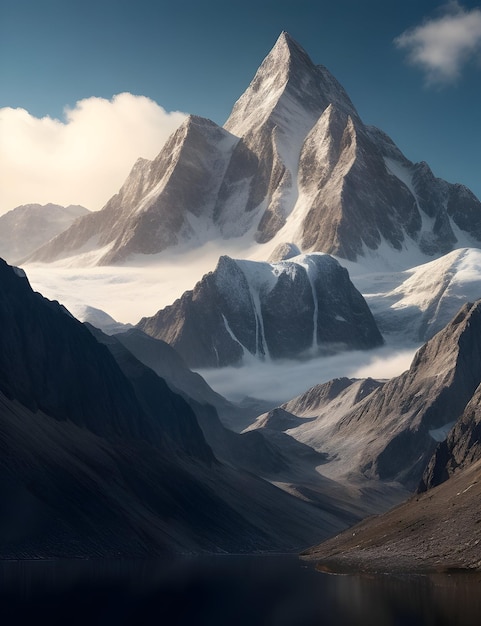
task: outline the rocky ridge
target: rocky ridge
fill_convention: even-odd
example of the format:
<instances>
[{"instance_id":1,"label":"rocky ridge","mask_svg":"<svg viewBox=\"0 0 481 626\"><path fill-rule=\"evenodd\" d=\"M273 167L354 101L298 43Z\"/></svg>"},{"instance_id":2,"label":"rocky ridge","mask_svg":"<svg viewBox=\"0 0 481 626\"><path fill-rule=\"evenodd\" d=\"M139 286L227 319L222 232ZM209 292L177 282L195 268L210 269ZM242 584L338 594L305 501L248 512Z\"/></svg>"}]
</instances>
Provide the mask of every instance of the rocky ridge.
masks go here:
<instances>
[{"instance_id":1,"label":"rocky ridge","mask_svg":"<svg viewBox=\"0 0 481 626\"><path fill-rule=\"evenodd\" d=\"M441 394L453 421L447 423L443 434L438 431L439 442L426 466L416 494L403 504L380 516L369 518L345 532L306 552L306 557L319 561L321 569L340 571L369 570L389 572L396 571L422 571L455 572L461 570L481 570L481 511L479 505L481 490L481 439L479 402L481 385L475 383L479 375L479 346L477 341L481 301L463 307L450 326L439 334L435 349L428 344L420 358L430 357L433 371L439 370L436 361L450 361L448 345L455 348L457 364L459 368L458 388L461 397L455 407L449 393ZM463 411L458 410L461 403L465 404ZM459 333L452 326L462 329Z\"/></svg>"}]
</instances>

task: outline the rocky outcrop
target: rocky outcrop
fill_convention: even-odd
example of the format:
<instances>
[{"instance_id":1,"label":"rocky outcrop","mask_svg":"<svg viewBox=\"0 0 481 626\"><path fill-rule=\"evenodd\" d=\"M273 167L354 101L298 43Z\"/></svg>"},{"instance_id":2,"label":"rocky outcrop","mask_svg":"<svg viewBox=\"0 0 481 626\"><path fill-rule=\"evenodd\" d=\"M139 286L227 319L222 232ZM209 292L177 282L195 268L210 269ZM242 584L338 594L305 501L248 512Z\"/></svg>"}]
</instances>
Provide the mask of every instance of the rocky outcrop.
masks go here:
<instances>
[{"instance_id":1,"label":"rocky outcrop","mask_svg":"<svg viewBox=\"0 0 481 626\"><path fill-rule=\"evenodd\" d=\"M382 344L382 339L364 299L351 284L347 271L328 255L307 255L273 264L234 260L227 256L221 257L215 271L205 276L192 291L187 292L171 306L166 307L150 318L143 318L138 325L141 330L172 345L182 356L190 367L216 367L240 363L246 354L261 359L291 358L344 349L366 349Z\"/></svg>"}]
</instances>

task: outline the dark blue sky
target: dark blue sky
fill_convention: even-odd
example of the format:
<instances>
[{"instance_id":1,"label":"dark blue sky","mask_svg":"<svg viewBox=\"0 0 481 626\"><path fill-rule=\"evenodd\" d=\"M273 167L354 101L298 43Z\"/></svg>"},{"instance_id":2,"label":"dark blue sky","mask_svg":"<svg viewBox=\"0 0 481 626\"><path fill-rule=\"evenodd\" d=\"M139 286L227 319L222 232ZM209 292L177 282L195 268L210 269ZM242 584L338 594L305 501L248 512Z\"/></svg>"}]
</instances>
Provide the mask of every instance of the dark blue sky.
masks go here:
<instances>
[{"instance_id":1,"label":"dark blue sky","mask_svg":"<svg viewBox=\"0 0 481 626\"><path fill-rule=\"evenodd\" d=\"M465 57L456 80L427 85L426 71L407 62L408 48L400 49L392 41L403 32L445 15L481 9L481 3L467 1L446 5L435 0L261 0L227 1L177 0L170 2L149 0L0 0L0 107L22 107L35 117L49 116L62 119L64 108L91 96L109 98L124 91L150 97L167 110L178 110L208 117L221 124L283 29L304 47L315 63L326 65L347 90L364 121L386 130L411 161L427 160L435 174L453 182L464 182L481 197L481 161L479 147L481 136L481 37Z\"/></svg>"}]
</instances>

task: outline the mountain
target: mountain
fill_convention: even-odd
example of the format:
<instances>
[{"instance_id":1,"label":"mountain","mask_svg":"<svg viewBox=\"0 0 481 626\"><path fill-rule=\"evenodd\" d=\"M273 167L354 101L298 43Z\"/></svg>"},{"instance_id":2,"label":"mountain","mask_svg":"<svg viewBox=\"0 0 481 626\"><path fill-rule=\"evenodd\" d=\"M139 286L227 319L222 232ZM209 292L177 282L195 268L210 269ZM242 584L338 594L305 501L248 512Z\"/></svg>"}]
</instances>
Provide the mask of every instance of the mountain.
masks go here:
<instances>
[{"instance_id":1,"label":"mountain","mask_svg":"<svg viewBox=\"0 0 481 626\"><path fill-rule=\"evenodd\" d=\"M344 349L364 349L382 345L382 339L364 299L353 286L345 269L329 255L314 254L300 256L273 264L232 259L226 255L221 257L214 272L208 274L190 291L184 293L182 297L150 318L143 318L136 326L151 336L164 340L175 348L190 367L216 367L240 363L246 354L262 359L290 358Z\"/></svg>"},{"instance_id":2,"label":"mountain","mask_svg":"<svg viewBox=\"0 0 481 626\"><path fill-rule=\"evenodd\" d=\"M478 465L481 458L481 384L467 405L461 417L457 420L445 439L440 442L424 473L418 491L422 492L437 486L463 470L474 465Z\"/></svg>"},{"instance_id":3,"label":"mountain","mask_svg":"<svg viewBox=\"0 0 481 626\"><path fill-rule=\"evenodd\" d=\"M66 207L54 204L41 205L37 204L30 204L20 206L0 216L0 256L12 263L28 256L51 239L71 226L78 218L89 214L88 210L81 206L75 205L70 205Z\"/></svg>"},{"instance_id":4,"label":"mountain","mask_svg":"<svg viewBox=\"0 0 481 626\"><path fill-rule=\"evenodd\" d=\"M303 502L252 474L218 460L207 443L191 405L116 340L102 334L103 346L93 335L100 332L75 320L64 307L33 292L23 271L0 261L0 464L0 493L3 503L0 515L0 554L5 558L112 556L143 556L168 552L292 550L341 529L353 515L341 505L329 510Z\"/></svg>"},{"instance_id":5,"label":"mountain","mask_svg":"<svg viewBox=\"0 0 481 626\"><path fill-rule=\"evenodd\" d=\"M481 202L465 187L436 178L425 162L412 164L381 130L364 125L344 89L325 67L314 64L303 49L288 34L283 32L244 93L236 103L223 129L207 119L191 115L170 138L153 162L139 158L118 194L109 200L102 210L84 218L33 255L32 260L50 261L96 249L95 261L102 265L124 262L134 254L152 254L186 243L191 247L213 240L225 240L245 236L246 249L255 242L266 245L265 259L276 245L294 244L303 252L321 251L354 261L370 253L392 258L394 263L407 266L413 248L427 259L444 254L459 245L479 246L481 239Z\"/></svg>"},{"instance_id":6,"label":"mountain","mask_svg":"<svg viewBox=\"0 0 481 626\"><path fill-rule=\"evenodd\" d=\"M101 330L108 335L125 332L132 328L132 324L125 324L118 322L111 316L106 313L102 310L82 303L72 302L67 306L70 313L81 322L87 323Z\"/></svg>"},{"instance_id":7,"label":"mountain","mask_svg":"<svg viewBox=\"0 0 481 626\"><path fill-rule=\"evenodd\" d=\"M444 438L453 424L462 414L481 381L481 301L464 306L445 328L437 334L417 352L409 370L388 381L357 381L344 378L319 385L282 406L283 410L303 421L288 425L287 432L297 440L327 455L327 462L320 471L323 475L338 480L377 479L400 482L411 490L415 489L438 442ZM253 428L263 428L264 418L260 418Z\"/></svg>"},{"instance_id":8,"label":"mountain","mask_svg":"<svg viewBox=\"0 0 481 626\"><path fill-rule=\"evenodd\" d=\"M481 250L474 248L459 248L437 259L411 268L402 272L390 272L386 269L374 274L368 270L365 275L359 275L359 268L355 268L352 264L346 263L347 268L356 287L363 294L381 332L386 340L401 345L419 344L428 340L445 327L466 302L478 300L481 290Z\"/></svg>"},{"instance_id":9,"label":"mountain","mask_svg":"<svg viewBox=\"0 0 481 626\"><path fill-rule=\"evenodd\" d=\"M378 517L371 517L336 537L307 551L307 558L318 560L323 568L346 571L355 569L385 571L401 570L410 571L457 571L461 569L478 570L481 566L481 532L480 525L481 513L479 504L481 496L481 386L478 386L463 412L443 441L439 443L426 468L417 494L401 505ZM480 357L473 351L463 356L467 360Z\"/></svg>"}]
</instances>

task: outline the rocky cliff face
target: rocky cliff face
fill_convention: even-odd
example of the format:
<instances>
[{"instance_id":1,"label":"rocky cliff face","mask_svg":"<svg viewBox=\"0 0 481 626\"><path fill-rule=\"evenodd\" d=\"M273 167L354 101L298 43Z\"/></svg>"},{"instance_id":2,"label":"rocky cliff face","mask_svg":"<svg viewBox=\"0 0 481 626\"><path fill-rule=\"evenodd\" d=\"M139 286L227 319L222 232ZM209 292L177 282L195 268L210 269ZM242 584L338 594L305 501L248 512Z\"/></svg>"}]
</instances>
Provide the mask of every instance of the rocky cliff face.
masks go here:
<instances>
[{"instance_id":1,"label":"rocky cliff face","mask_svg":"<svg viewBox=\"0 0 481 626\"><path fill-rule=\"evenodd\" d=\"M351 283L347 271L328 255L307 255L273 264L234 260L227 256L221 257L215 271L205 276L192 291L185 293L181 298L152 317L142 319L137 326L151 336L162 339L174 347L191 367L215 367L239 363L246 354L262 359L290 358L341 349L364 349L380 345L382 340L371 314L364 300Z\"/></svg>"},{"instance_id":2,"label":"rocky cliff face","mask_svg":"<svg viewBox=\"0 0 481 626\"><path fill-rule=\"evenodd\" d=\"M303 252L320 251L355 260L387 243L388 248L400 253L409 244L429 256L444 254L456 245L459 232L469 236L475 244L481 240L481 203L467 188L437 179L425 163L412 164L383 132L364 125L345 91L325 67L314 64L304 50L286 33L282 33L244 94L238 99L224 128L202 118L190 116L172 136L154 161L138 160L120 192L98 213L87 217L37 252L33 259L48 261L97 248L99 264L118 263L135 253L152 254L181 243L196 246L208 240L241 237L250 232L249 241L296 244Z\"/></svg>"},{"instance_id":3,"label":"rocky cliff face","mask_svg":"<svg viewBox=\"0 0 481 626\"><path fill-rule=\"evenodd\" d=\"M472 398L466 407L461 417L457 420L445 439L439 443L423 475L419 488L420 492L430 489L444 482L460 471L478 462L481 458L481 410L480 406L481 396L481 387L478 386Z\"/></svg>"}]
</instances>

